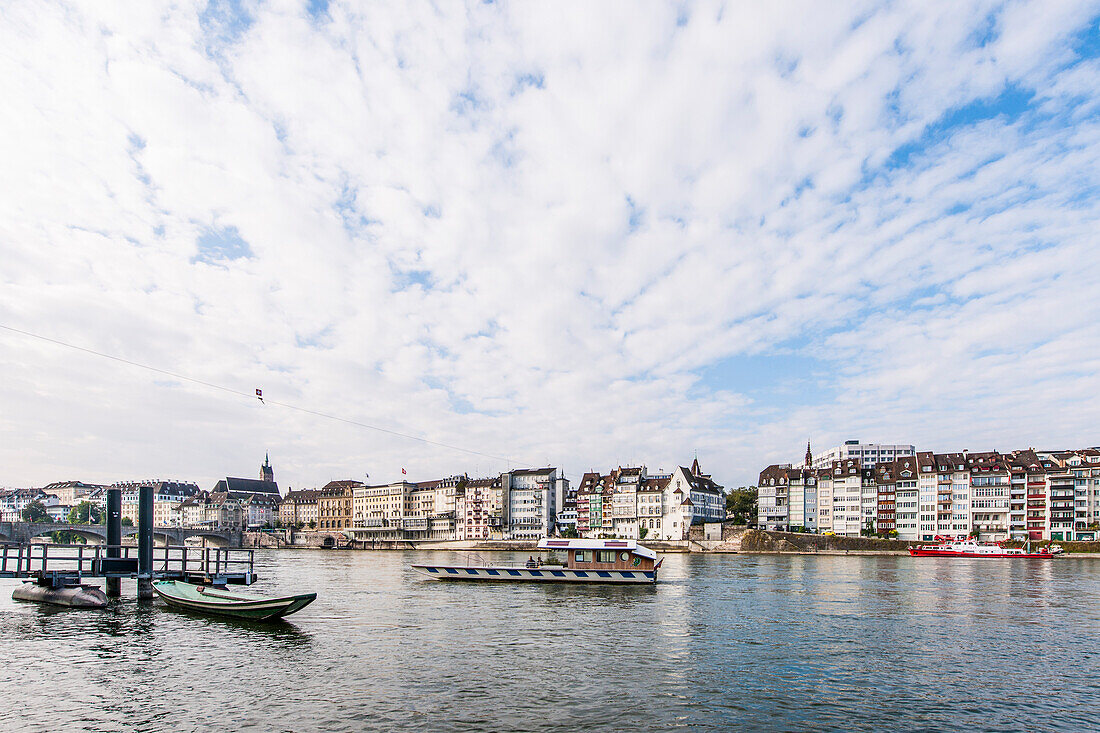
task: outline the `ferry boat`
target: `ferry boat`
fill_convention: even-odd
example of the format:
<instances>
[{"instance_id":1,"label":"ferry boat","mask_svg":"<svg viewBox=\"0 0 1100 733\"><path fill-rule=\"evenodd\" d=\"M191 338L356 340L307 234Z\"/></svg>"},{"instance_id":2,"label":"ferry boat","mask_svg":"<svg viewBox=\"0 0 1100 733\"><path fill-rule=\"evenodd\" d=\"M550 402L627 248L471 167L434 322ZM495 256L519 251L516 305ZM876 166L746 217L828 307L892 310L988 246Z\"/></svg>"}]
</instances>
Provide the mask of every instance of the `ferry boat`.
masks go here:
<instances>
[{"instance_id":1,"label":"ferry boat","mask_svg":"<svg viewBox=\"0 0 1100 733\"><path fill-rule=\"evenodd\" d=\"M412 569L434 580L555 582L609 583L622 584L655 584L661 562L654 551L640 545L634 540L555 539L546 538L540 541L538 547L540 552L564 552L564 563L532 556L526 563L491 563L472 565L437 565L413 564Z\"/></svg>"},{"instance_id":2,"label":"ferry boat","mask_svg":"<svg viewBox=\"0 0 1100 733\"><path fill-rule=\"evenodd\" d=\"M928 545L909 547L908 551L911 556L922 557L964 557L989 558L1044 559L1054 558L1057 554L1044 547L1035 552L1019 548L1005 548L998 544L980 544L973 540L947 542L937 545Z\"/></svg>"}]
</instances>

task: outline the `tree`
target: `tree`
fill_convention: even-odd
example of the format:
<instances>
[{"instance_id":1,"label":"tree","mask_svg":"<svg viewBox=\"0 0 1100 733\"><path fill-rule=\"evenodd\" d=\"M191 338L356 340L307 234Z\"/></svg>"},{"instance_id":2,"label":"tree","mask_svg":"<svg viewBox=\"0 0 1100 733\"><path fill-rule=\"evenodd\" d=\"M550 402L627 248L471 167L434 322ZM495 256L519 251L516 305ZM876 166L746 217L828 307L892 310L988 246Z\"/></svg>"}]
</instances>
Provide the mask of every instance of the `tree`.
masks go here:
<instances>
[{"instance_id":1,"label":"tree","mask_svg":"<svg viewBox=\"0 0 1100 733\"><path fill-rule=\"evenodd\" d=\"M317 522L313 520L312 520L308 522L309 529L311 529L312 530L316 528Z\"/></svg>"},{"instance_id":2,"label":"tree","mask_svg":"<svg viewBox=\"0 0 1100 733\"><path fill-rule=\"evenodd\" d=\"M87 501L82 501L72 508L68 515L68 522L72 524L97 524L101 522L103 513L99 506Z\"/></svg>"},{"instance_id":3,"label":"tree","mask_svg":"<svg viewBox=\"0 0 1100 733\"><path fill-rule=\"evenodd\" d=\"M729 491L726 497L726 514L736 524L746 524L755 523L757 514L757 498L758 490L756 486L742 487Z\"/></svg>"},{"instance_id":4,"label":"tree","mask_svg":"<svg viewBox=\"0 0 1100 733\"><path fill-rule=\"evenodd\" d=\"M120 521L121 526L133 526L134 524L133 520L129 517L122 517Z\"/></svg>"},{"instance_id":5,"label":"tree","mask_svg":"<svg viewBox=\"0 0 1100 733\"><path fill-rule=\"evenodd\" d=\"M36 523L46 523L52 520L45 506L38 500L34 500L26 505L21 512L21 517L25 522Z\"/></svg>"},{"instance_id":6,"label":"tree","mask_svg":"<svg viewBox=\"0 0 1100 733\"><path fill-rule=\"evenodd\" d=\"M641 527L639 530L639 539L644 540L648 533L648 527Z\"/></svg>"}]
</instances>

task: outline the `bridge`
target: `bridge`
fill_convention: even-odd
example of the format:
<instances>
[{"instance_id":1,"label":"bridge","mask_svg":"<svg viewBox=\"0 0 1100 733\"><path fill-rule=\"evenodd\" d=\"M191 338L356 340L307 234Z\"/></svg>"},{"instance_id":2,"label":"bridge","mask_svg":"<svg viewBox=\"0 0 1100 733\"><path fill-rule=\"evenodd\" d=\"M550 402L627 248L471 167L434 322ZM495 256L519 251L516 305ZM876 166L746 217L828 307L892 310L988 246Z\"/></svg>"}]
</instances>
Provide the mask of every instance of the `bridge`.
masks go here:
<instances>
[{"instance_id":1,"label":"bridge","mask_svg":"<svg viewBox=\"0 0 1100 733\"><path fill-rule=\"evenodd\" d=\"M69 532L82 538L90 544L98 544L103 545L107 543L107 525L94 524L0 522L0 542L7 542L23 544L30 543L32 539L55 532ZM154 541L161 546L174 545L185 545L186 539L194 537L202 538L207 545L218 547L241 547L243 534L240 530L197 528L153 527ZM123 538L138 534L138 526L121 526L121 534Z\"/></svg>"}]
</instances>

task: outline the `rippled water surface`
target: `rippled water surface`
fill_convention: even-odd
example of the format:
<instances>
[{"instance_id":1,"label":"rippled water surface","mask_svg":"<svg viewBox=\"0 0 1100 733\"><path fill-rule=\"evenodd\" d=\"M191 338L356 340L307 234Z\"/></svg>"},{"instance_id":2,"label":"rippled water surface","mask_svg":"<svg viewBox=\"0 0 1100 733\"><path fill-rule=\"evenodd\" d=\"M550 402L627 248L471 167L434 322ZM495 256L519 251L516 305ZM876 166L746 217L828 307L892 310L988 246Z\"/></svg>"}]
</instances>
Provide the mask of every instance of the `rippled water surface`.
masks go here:
<instances>
[{"instance_id":1,"label":"rippled water surface","mask_svg":"<svg viewBox=\"0 0 1100 733\"><path fill-rule=\"evenodd\" d=\"M132 584L118 605L105 611L69 610L11 601L12 581L0 581L0 728L33 731L291 731L724 730L735 727L759 730L1096 730L1100 725L1100 560L1015 561L851 556L667 556L657 587L441 583L422 579L407 568L414 561L464 561L454 553L271 551L258 553L259 591L319 591L318 601L282 624L264 625L219 620L136 603Z\"/></svg>"}]
</instances>

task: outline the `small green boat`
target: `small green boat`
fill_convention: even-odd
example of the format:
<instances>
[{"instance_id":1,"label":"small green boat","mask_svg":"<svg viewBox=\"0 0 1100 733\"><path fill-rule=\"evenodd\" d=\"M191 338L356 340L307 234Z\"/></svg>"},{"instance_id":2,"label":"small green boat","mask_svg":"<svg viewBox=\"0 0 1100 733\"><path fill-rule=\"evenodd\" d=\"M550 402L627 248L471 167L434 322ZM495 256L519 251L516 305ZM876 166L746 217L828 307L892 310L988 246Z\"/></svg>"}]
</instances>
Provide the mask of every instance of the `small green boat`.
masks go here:
<instances>
[{"instance_id":1,"label":"small green boat","mask_svg":"<svg viewBox=\"0 0 1100 733\"><path fill-rule=\"evenodd\" d=\"M227 590L220 587L194 585L179 581L163 580L152 582L153 589L167 604L176 608L242 619L264 621L273 620L296 612L316 600L316 593L303 594L278 598L269 598Z\"/></svg>"}]
</instances>

